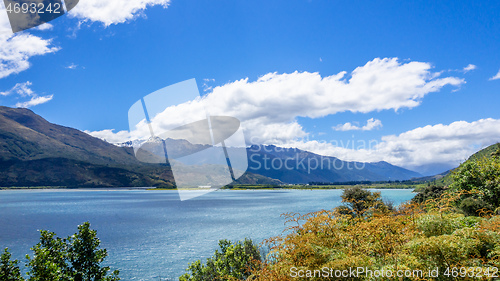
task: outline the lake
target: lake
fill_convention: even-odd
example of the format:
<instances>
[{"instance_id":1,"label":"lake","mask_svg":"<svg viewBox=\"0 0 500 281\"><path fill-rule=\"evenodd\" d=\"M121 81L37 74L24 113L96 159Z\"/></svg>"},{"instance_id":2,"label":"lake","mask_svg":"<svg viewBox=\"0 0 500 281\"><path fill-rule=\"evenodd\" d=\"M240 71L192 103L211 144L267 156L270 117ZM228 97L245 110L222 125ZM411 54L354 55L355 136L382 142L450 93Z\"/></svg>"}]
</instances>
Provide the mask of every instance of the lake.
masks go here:
<instances>
[{"instance_id":1,"label":"lake","mask_svg":"<svg viewBox=\"0 0 500 281\"><path fill-rule=\"evenodd\" d=\"M0 249L8 247L15 258L21 261L22 266L25 262L25 254L31 254L30 248L39 241L38 229L52 230L61 238L77 232L77 225L87 221L91 221L91 227L97 230L103 248L107 249L109 255L105 263L115 269L119 269L122 280L161 280L178 280L178 276L183 274L189 263L201 258L203 261L214 253L220 239L239 240L250 238L259 243L264 239L281 234L284 229L284 218L279 216L286 212L307 213L324 209L328 210L340 205L342 190L245 190L237 191L221 190L190 200L181 202L176 191L121 190L0 190ZM411 199L414 195L411 190L380 190L384 199L391 201L396 205Z\"/></svg>"}]
</instances>

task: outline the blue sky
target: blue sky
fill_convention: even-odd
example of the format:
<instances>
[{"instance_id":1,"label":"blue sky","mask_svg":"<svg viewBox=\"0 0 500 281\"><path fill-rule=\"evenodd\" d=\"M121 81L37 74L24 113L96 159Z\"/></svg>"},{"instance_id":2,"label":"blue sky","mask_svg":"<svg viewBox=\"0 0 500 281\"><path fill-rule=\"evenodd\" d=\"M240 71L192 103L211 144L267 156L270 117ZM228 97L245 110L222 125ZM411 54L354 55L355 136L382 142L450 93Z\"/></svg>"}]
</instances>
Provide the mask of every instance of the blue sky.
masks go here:
<instances>
[{"instance_id":1,"label":"blue sky","mask_svg":"<svg viewBox=\"0 0 500 281\"><path fill-rule=\"evenodd\" d=\"M99 7L100 0L80 0L78 6L67 15L53 21L44 28L13 34L9 31L5 12L0 10L0 105L28 107L51 122L87 131L110 142L129 139L127 113L131 105L145 95L172 84L192 78L196 78L200 91L218 100L216 111L235 114L243 123L247 138L258 137L262 142L301 148L347 160L386 161L427 174L444 171L457 165L469 155L482 147L500 141L500 79L493 79L500 70L500 2L496 1L301 1L223 1L111 0ZM237 112L231 112L233 102L241 106ZM326 99L318 105L316 95ZM258 78L275 73L266 81ZM350 79L363 72L363 79ZM343 77L332 78L345 70Z\"/></svg>"}]
</instances>

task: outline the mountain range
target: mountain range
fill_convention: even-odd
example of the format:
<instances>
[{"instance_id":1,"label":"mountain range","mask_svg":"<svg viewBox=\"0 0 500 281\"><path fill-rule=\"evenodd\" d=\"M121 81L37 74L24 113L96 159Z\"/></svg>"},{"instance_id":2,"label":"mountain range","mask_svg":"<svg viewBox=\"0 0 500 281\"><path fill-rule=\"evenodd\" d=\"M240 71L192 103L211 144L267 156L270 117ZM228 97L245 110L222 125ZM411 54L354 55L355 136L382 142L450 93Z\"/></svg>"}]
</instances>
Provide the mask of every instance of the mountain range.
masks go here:
<instances>
[{"instance_id":1,"label":"mountain range","mask_svg":"<svg viewBox=\"0 0 500 281\"><path fill-rule=\"evenodd\" d=\"M168 164L148 164L137 161L132 146L138 145L140 141L131 142L120 145L114 145L75 129L50 123L29 109L0 107L0 187L23 186L57 186L80 187L137 187L141 186L174 187L174 180ZM385 162L369 163L343 161L334 157L328 157L297 149L261 145L245 148L227 148L230 150L247 149L250 169L237 182L244 184L268 184L324 182L403 180L421 176L419 174ZM184 141L168 139L169 147L175 147L180 151L199 150L200 148Z\"/></svg>"}]
</instances>

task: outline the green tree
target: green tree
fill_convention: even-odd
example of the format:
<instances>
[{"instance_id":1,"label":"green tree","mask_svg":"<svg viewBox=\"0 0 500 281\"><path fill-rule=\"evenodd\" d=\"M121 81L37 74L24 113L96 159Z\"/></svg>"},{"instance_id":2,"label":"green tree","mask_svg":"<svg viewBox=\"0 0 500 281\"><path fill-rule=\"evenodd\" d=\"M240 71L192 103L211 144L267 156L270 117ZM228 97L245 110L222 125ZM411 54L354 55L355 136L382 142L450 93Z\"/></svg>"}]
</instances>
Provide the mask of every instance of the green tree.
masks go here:
<instances>
[{"instance_id":1,"label":"green tree","mask_svg":"<svg viewBox=\"0 0 500 281\"><path fill-rule=\"evenodd\" d=\"M102 267L101 264L107 256L107 251L104 249L99 249L100 241L96 235L96 231L90 229L90 223L86 222L78 227L77 233L65 239L55 237L55 233L44 230L40 231L41 235L40 242L32 248L33 253L33 257L27 256L29 269L28 273L30 281L110 281L121 280L118 276L119 272L115 271L108 277L109 267Z\"/></svg>"},{"instance_id":2,"label":"green tree","mask_svg":"<svg viewBox=\"0 0 500 281\"><path fill-rule=\"evenodd\" d=\"M41 281L64 280L71 280L71 271L66 261L67 259L67 243L66 239L55 237L55 233L44 230L40 230L40 242L30 249L33 251L33 258L28 255L26 255L28 262L27 266L29 267L28 276L30 281Z\"/></svg>"},{"instance_id":3,"label":"green tree","mask_svg":"<svg viewBox=\"0 0 500 281\"><path fill-rule=\"evenodd\" d=\"M497 145L497 150L491 153L491 156L495 158L500 158L500 143L498 144Z\"/></svg>"},{"instance_id":4,"label":"green tree","mask_svg":"<svg viewBox=\"0 0 500 281\"><path fill-rule=\"evenodd\" d=\"M342 202L347 205L337 207L336 210L343 214L349 214L355 217L359 217L371 212L378 211L386 211L392 208L390 205L386 204L382 201L380 192L373 192L373 193L358 186L348 188L344 189L342 196L341 194Z\"/></svg>"},{"instance_id":5,"label":"green tree","mask_svg":"<svg viewBox=\"0 0 500 281\"><path fill-rule=\"evenodd\" d=\"M17 260L11 260L11 255L7 248L6 249L5 247L4 252L1 256L0 261L0 280L5 281L20 281L25 279L21 276L21 274L20 269L19 269Z\"/></svg>"},{"instance_id":6,"label":"green tree","mask_svg":"<svg viewBox=\"0 0 500 281\"><path fill-rule=\"evenodd\" d=\"M70 262L74 278L75 281L80 281L107 280L105 281L119 280L118 276L119 272L115 270L110 277L106 275L110 270L110 268L101 266L101 264L108 255L106 249L99 249L100 241L97 237L97 231L90 229L90 222L86 222L78 227L78 233L68 238L69 243L68 252L68 258Z\"/></svg>"},{"instance_id":7,"label":"green tree","mask_svg":"<svg viewBox=\"0 0 500 281\"><path fill-rule=\"evenodd\" d=\"M250 272L254 267L254 261L259 261L261 258L258 248L250 239L245 239L243 242L239 241L234 244L227 240L219 240L219 249L217 249L213 257L207 259L206 264L202 264L200 260L190 264L186 271L191 271L191 273L186 273L179 278L180 281L218 281L232 279L241 280L245 280L250 276Z\"/></svg>"},{"instance_id":8,"label":"green tree","mask_svg":"<svg viewBox=\"0 0 500 281\"><path fill-rule=\"evenodd\" d=\"M497 157L488 158L484 157L479 159L467 161L454 171L453 176L454 181L450 186L450 190L454 192L466 192L466 194L461 196L458 205L463 207L462 212L477 214L479 211L473 212L473 208L480 208L484 209L495 210L500 207L500 159Z\"/></svg>"},{"instance_id":9,"label":"green tree","mask_svg":"<svg viewBox=\"0 0 500 281\"><path fill-rule=\"evenodd\" d=\"M429 185L431 186L427 186L417 193L414 198L412 198L411 202L416 203L424 203L428 200L432 200L439 199L441 196L446 190L446 188L441 186Z\"/></svg>"}]
</instances>

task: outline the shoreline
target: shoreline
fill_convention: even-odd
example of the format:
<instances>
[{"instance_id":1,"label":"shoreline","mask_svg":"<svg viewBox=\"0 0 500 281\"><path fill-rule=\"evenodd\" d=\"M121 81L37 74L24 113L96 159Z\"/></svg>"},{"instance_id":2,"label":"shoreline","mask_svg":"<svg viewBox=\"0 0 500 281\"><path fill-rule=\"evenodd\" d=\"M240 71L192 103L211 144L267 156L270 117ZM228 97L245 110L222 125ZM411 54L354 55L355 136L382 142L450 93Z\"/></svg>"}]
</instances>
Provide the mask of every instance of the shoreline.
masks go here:
<instances>
[{"instance_id":1,"label":"shoreline","mask_svg":"<svg viewBox=\"0 0 500 281\"><path fill-rule=\"evenodd\" d=\"M174 188L165 188L143 187L69 187L59 186L55 187L49 186L23 187L0 187L0 191L17 190L135 190L158 191L176 191L180 190L191 191L205 191L209 190L218 191L231 191L254 190L342 190L357 185L345 185L322 187L324 186L308 186L304 185L275 187L265 186L260 187L251 185L253 186L240 186L231 188L225 187L217 189L199 188L184 188L180 189ZM412 186L378 186L360 185L362 189L397 190L414 190L418 188L418 185Z\"/></svg>"}]
</instances>

